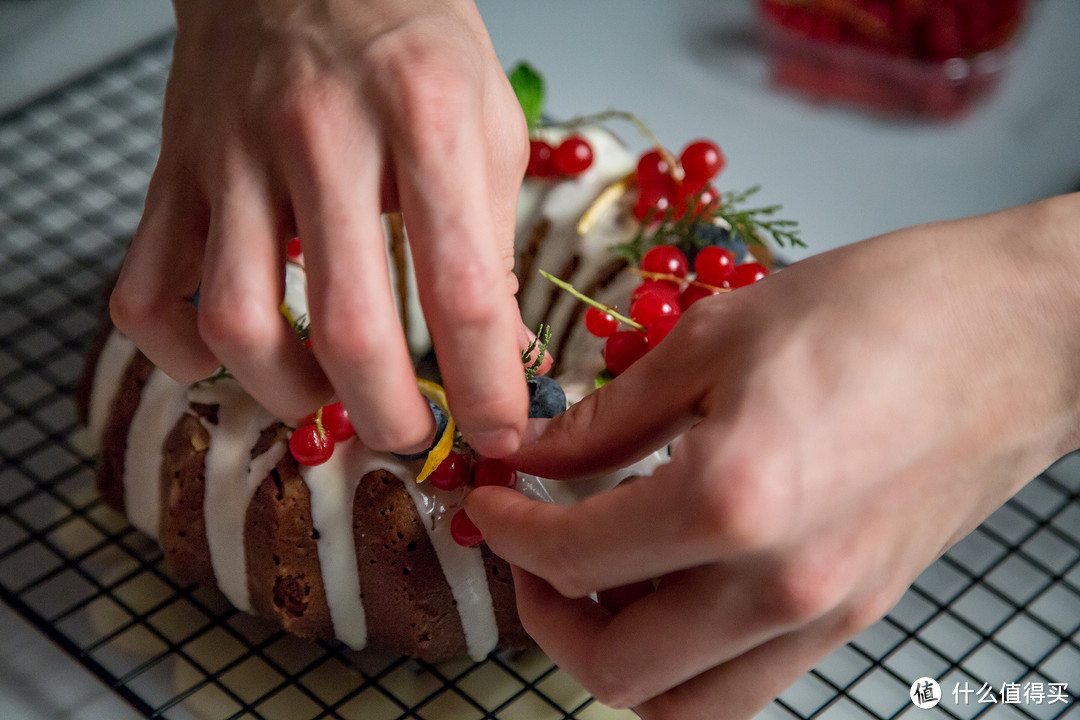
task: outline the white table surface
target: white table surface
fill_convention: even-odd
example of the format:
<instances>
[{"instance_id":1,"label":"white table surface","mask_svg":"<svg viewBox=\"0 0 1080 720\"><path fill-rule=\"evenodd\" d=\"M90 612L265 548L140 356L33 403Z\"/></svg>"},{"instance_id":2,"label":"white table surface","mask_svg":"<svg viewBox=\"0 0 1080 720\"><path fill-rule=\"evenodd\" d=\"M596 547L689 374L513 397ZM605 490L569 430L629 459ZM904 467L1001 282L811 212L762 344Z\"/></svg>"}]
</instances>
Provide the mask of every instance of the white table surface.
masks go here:
<instances>
[{"instance_id":1,"label":"white table surface","mask_svg":"<svg viewBox=\"0 0 1080 720\"><path fill-rule=\"evenodd\" d=\"M751 3L746 0L480 0L479 4L504 65L526 58L545 74L549 89L548 111L557 118L612 108L632 110L648 122L665 143L676 148L689 139L707 135L722 144L730 162L721 183L734 189L762 183L761 201L784 203L786 215L800 220L812 253L909 224L988 211L1073 189L1080 181L1080 1L1041 0L1007 77L996 95L967 120L950 124L888 122L847 111L809 105L768 88L764 61L753 41ZM0 112L141 43L170 26L172 12L164 0L0 0ZM6 720L118 720L136 716L126 705L7 608L0 603L0 716Z\"/></svg>"}]
</instances>

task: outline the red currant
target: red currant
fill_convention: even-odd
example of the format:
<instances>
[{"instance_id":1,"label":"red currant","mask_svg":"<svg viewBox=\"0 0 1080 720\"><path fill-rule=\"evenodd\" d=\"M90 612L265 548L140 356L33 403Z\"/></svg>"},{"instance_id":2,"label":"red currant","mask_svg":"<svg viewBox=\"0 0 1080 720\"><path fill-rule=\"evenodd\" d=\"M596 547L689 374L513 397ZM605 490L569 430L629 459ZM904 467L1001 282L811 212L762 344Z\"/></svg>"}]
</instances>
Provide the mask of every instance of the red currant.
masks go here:
<instances>
[{"instance_id":1,"label":"red currant","mask_svg":"<svg viewBox=\"0 0 1080 720\"><path fill-rule=\"evenodd\" d=\"M335 441L341 442L349 439L355 435L355 430L350 421L347 412L343 407L341 402L337 402L322 408L322 416L321 421L326 431L332 436Z\"/></svg>"},{"instance_id":2,"label":"red currant","mask_svg":"<svg viewBox=\"0 0 1080 720\"><path fill-rule=\"evenodd\" d=\"M552 161L555 169L562 174L572 176L579 175L589 168L593 162L593 150L587 140L579 135L571 135L563 140L561 144L553 150Z\"/></svg>"},{"instance_id":3,"label":"red currant","mask_svg":"<svg viewBox=\"0 0 1080 720\"><path fill-rule=\"evenodd\" d=\"M465 455L451 451L445 459L429 474L429 479L433 486L441 490L450 491L465 486L468 482L470 474L469 460Z\"/></svg>"},{"instance_id":4,"label":"red currant","mask_svg":"<svg viewBox=\"0 0 1080 720\"><path fill-rule=\"evenodd\" d=\"M614 375L619 375L645 354L648 349L647 339L644 333L634 330L617 331L608 338L602 352L606 367Z\"/></svg>"},{"instance_id":5,"label":"red currant","mask_svg":"<svg viewBox=\"0 0 1080 720\"><path fill-rule=\"evenodd\" d=\"M662 194L665 189L667 180L670 176L671 168L669 164L662 154L656 150L652 150L645 153L640 157L637 167L636 176L639 187L643 190L655 190Z\"/></svg>"},{"instance_id":6,"label":"red currant","mask_svg":"<svg viewBox=\"0 0 1080 720\"><path fill-rule=\"evenodd\" d=\"M680 164L682 165L686 180L691 186L695 186L700 189L723 169L725 163L725 159L718 145L710 140L702 139L688 144L683 150L680 156Z\"/></svg>"},{"instance_id":7,"label":"red currant","mask_svg":"<svg viewBox=\"0 0 1080 720\"><path fill-rule=\"evenodd\" d=\"M695 268L697 275L697 280L714 286L721 287L724 281L731 276L736 266L736 258L733 252L725 248L714 246L710 246L702 249L698 254L695 260Z\"/></svg>"},{"instance_id":8,"label":"red currant","mask_svg":"<svg viewBox=\"0 0 1080 720\"><path fill-rule=\"evenodd\" d=\"M536 177L546 178L551 177L557 174L553 161L553 149L546 141L533 139L535 140L530 140L530 154L526 170L526 175Z\"/></svg>"},{"instance_id":9,"label":"red currant","mask_svg":"<svg viewBox=\"0 0 1080 720\"><path fill-rule=\"evenodd\" d=\"M478 545L483 541L483 537L480 531L468 515L464 509L460 509L452 517L450 523L450 529L451 535L455 542L465 547L472 547Z\"/></svg>"},{"instance_id":10,"label":"red currant","mask_svg":"<svg viewBox=\"0 0 1080 720\"><path fill-rule=\"evenodd\" d=\"M747 286L767 276L769 271L761 264L754 262L748 262L737 266L728 281L732 288L738 288Z\"/></svg>"},{"instance_id":11,"label":"red currant","mask_svg":"<svg viewBox=\"0 0 1080 720\"><path fill-rule=\"evenodd\" d=\"M685 278L688 273L688 262L686 256L677 248L671 245L657 245L646 252L641 261L640 266L641 271L673 275L679 278Z\"/></svg>"},{"instance_id":12,"label":"red currant","mask_svg":"<svg viewBox=\"0 0 1080 720\"><path fill-rule=\"evenodd\" d=\"M668 315L679 316L680 308L676 297L652 292L645 292L635 301L631 308L631 318L638 323L647 327L657 318Z\"/></svg>"},{"instance_id":13,"label":"red currant","mask_svg":"<svg viewBox=\"0 0 1080 720\"><path fill-rule=\"evenodd\" d=\"M671 204L669 197L661 191L642 187L636 200L632 211L635 218L640 221L656 222L661 220L668 210Z\"/></svg>"},{"instance_id":14,"label":"red currant","mask_svg":"<svg viewBox=\"0 0 1080 720\"><path fill-rule=\"evenodd\" d=\"M302 254L302 250L301 243L299 238L292 238L287 245L287 258L292 261L298 261Z\"/></svg>"},{"instance_id":15,"label":"red currant","mask_svg":"<svg viewBox=\"0 0 1080 720\"><path fill-rule=\"evenodd\" d=\"M678 299L681 310L685 311L694 303L703 298L721 293L718 289L697 284L689 284L680 294Z\"/></svg>"},{"instance_id":16,"label":"red currant","mask_svg":"<svg viewBox=\"0 0 1080 720\"><path fill-rule=\"evenodd\" d=\"M657 318L647 325L646 335L648 344L650 349L654 347L658 344L667 336L677 323L679 318L676 313L671 315L663 315Z\"/></svg>"},{"instance_id":17,"label":"red currant","mask_svg":"<svg viewBox=\"0 0 1080 720\"><path fill-rule=\"evenodd\" d=\"M611 314L592 306L590 306L585 312L584 320L586 328L591 334L597 337L608 337L614 333L618 328L618 322Z\"/></svg>"},{"instance_id":18,"label":"red currant","mask_svg":"<svg viewBox=\"0 0 1080 720\"><path fill-rule=\"evenodd\" d=\"M516 486L518 477L516 471L508 465L501 461L493 458L483 458L476 465L473 471L473 483L477 486L496 486L512 488Z\"/></svg>"},{"instance_id":19,"label":"red currant","mask_svg":"<svg viewBox=\"0 0 1080 720\"><path fill-rule=\"evenodd\" d=\"M309 466L319 465L327 461L332 455L334 448L334 438L327 432L320 433L317 427L313 424L302 426L293 431L289 441L290 452L299 463Z\"/></svg>"},{"instance_id":20,"label":"red currant","mask_svg":"<svg viewBox=\"0 0 1080 720\"><path fill-rule=\"evenodd\" d=\"M679 287L676 283L668 280L660 280L646 279L631 293L630 300L630 304L631 308L641 296L647 293L655 293L660 295L666 299L673 300L677 299Z\"/></svg>"}]
</instances>

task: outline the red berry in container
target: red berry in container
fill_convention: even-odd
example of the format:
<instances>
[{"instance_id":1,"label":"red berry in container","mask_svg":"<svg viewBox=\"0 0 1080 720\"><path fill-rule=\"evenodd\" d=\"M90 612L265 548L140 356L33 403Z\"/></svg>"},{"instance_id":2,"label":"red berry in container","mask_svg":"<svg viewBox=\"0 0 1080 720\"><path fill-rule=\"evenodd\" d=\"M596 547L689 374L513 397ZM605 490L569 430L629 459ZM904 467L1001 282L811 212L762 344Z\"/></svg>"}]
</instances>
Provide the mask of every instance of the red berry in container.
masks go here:
<instances>
[{"instance_id":1,"label":"red berry in container","mask_svg":"<svg viewBox=\"0 0 1080 720\"><path fill-rule=\"evenodd\" d=\"M530 154L526 170L526 175L529 176L545 178L552 177L557 174L553 161L553 149L548 143L542 140L530 139Z\"/></svg>"},{"instance_id":2,"label":"red berry in container","mask_svg":"<svg viewBox=\"0 0 1080 720\"><path fill-rule=\"evenodd\" d=\"M659 317L669 315L678 316L681 312L678 302L677 297L653 292L644 292L632 305L630 315L632 319L642 325L647 327Z\"/></svg>"},{"instance_id":3,"label":"red berry in container","mask_svg":"<svg viewBox=\"0 0 1080 720\"><path fill-rule=\"evenodd\" d=\"M431 473L428 478L434 487L441 490L450 491L464 486L468 483L470 475L469 461L467 457L452 450L445 459Z\"/></svg>"},{"instance_id":4,"label":"red berry in container","mask_svg":"<svg viewBox=\"0 0 1080 720\"><path fill-rule=\"evenodd\" d=\"M593 164L593 150L587 140L579 135L571 135L563 140L554 150L552 156L552 163L557 171L565 175L573 176L581 174Z\"/></svg>"},{"instance_id":5,"label":"red berry in container","mask_svg":"<svg viewBox=\"0 0 1080 720\"><path fill-rule=\"evenodd\" d=\"M678 315L663 315L656 319L647 326L646 335L648 345L650 349L654 347L664 339L677 324L679 317Z\"/></svg>"},{"instance_id":6,"label":"red berry in container","mask_svg":"<svg viewBox=\"0 0 1080 720\"><path fill-rule=\"evenodd\" d=\"M683 150L680 156L680 163L683 169L686 183L698 190L703 187L723 169L725 163L725 159L718 145L710 140L702 139L688 144Z\"/></svg>"},{"instance_id":7,"label":"red berry in container","mask_svg":"<svg viewBox=\"0 0 1080 720\"><path fill-rule=\"evenodd\" d=\"M737 266L728 281L729 285L733 288L737 288L744 287L760 280L768 275L768 270L761 264L754 262L749 262Z\"/></svg>"},{"instance_id":8,"label":"red berry in container","mask_svg":"<svg viewBox=\"0 0 1080 720\"><path fill-rule=\"evenodd\" d=\"M467 514L464 509L460 509L452 517L450 523L450 529L451 535L455 542L465 547L472 547L478 545L483 541L483 537L480 531Z\"/></svg>"},{"instance_id":9,"label":"red berry in container","mask_svg":"<svg viewBox=\"0 0 1080 720\"><path fill-rule=\"evenodd\" d=\"M347 412L343 407L341 401L327 406L323 407L321 421L326 432L330 434L335 441L342 442L349 439L355 435L355 430L350 421Z\"/></svg>"},{"instance_id":10,"label":"red berry in container","mask_svg":"<svg viewBox=\"0 0 1080 720\"><path fill-rule=\"evenodd\" d=\"M695 269L698 281L722 288L723 283L732 275L736 266L735 254L728 249L716 246L709 246L702 249L695 259Z\"/></svg>"},{"instance_id":11,"label":"red berry in container","mask_svg":"<svg viewBox=\"0 0 1080 720\"><path fill-rule=\"evenodd\" d=\"M680 294L678 300L681 309L685 312L692 304L705 297L719 294L720 290L696 284L689 284Z\"/></svg>"},{"instance_id":12,"label":"red berry in container","mask_svg":"<svg viewBox=\"0 0 1080 720\"><path fill-rule=\"evenodd\" d=\"M293 431L289 441L290 452L298 463L309 466L315 466L326 462L332 455L334 448L334 439L329 433L325 432L320 433L317 427L312 424L302 426Z\"/></svg>"},{"instance_id":13,"label":"red berry in container","mask_svg":"<svg viewBox=\"0 0 1080 720\"><path fill-rule=\"evenodd\" d=\"M594 307L590 306L585 312L584 320L586 328L591 334L597 337L608 337L618 330L618 321L609 313Z\"/></svg>"},{"instance_id":14,"label":"red berry in container","mask_svg":"<svg viewBox=\"0 0 1080 720\"><path fill-rule=\"evenodd\" d=\"M602 352L606 367L612 374L616 376L622 373L647 352L648 346L646 335L636 330L618 331L608 338Z\"/></svg>"},{"instance_id":15,"label":"red berry in container","mask_svg":"<svg viewBox=\"0 0 1080 720\"><path fill-rule=\"evenodd\" d=\"M685 278L689 270L689 264L685 255L676 247L669 245L657 245L646 252L641 261L640 266L641 271L673 275L679 278Z\"/></svg>"},{"instance_id":16,"label":"red berry in container","mask_svg":"<svg viewBox=\"0 0 1080 720\"><path fill-rule=\"evenodd\" d=\"M473 483L477 486L495 486L512 488L516 486L518 477L516 470L500 460L492 458L482 458L473 469Z\"/></svg>"}]
</instances>

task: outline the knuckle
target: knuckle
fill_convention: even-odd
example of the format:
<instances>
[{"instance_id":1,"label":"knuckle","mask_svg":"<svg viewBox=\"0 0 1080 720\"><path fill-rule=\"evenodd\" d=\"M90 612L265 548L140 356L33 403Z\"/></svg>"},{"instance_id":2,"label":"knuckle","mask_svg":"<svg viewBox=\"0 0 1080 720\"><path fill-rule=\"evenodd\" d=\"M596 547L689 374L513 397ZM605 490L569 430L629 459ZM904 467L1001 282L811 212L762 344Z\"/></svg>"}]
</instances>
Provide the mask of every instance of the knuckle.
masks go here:
<instances>
[{"instance_id":1,"label":"knuckle","mask_svg":"<svg viewBox=\"0 0 1080 720\"><path fill-rule=\"evenodd\" d=\"M275 324L279 322L279 317L274 313L268 312L257 304L231 300L226 296L208 293L209 297L201 298L197 316L199 333L210 347L232 347L236 354L258 352L275 336Z\"/></svg>"},{"instance_id":2,"label":"knuckle","mask_svg":"<svg viewBox=\"0 0 1080 720\"><path fill-rule=\"evenodd\" d=\"M552 539L539 558L540 572L561 595L568 598L584 598L596 590L593 575L581 559L581 552L566 537L566 533L558 533L558 539Z\"/></svg>"},{"instance_id":3,"label":"knuckle","mask_svg":"<svg viewBox=\"0 0 1080 720\"><path fill-rule=\"evenodd\" d=\"M439 36L425 28L418 32L388 34L374 41L369 48L371 76L384 108L407 131L403 137L417 149L417 157L424 157L424 149L443 149L446 143L453 141L453 132L463 111L474 98L477 87L472 81L473 73L458 50Z\"/></svg>"},{"instance_id":4,"label":"knuckle","mask_svg":"<svg viewBox=\"0 0 1080 720\"><path fill-rule=\"evenodd\" d=\"M626 674L613 669L594 663L591 677L585 679L582 684L593 697L604 705L614 709L626 709L635 707L648 699Z\"/></svg>"},{"instance_id":5,"label":"knuckle","mask_svg":"<svg viewBox=\"0 0 1080 720\"><path fill-rule=\"evenodd\" d=\"M110 296L109 303L110 316L115 327L125 334L135 334L154 323L159 314L156 310L158 303L123 283L117 283Z\"/></svg>"},{"instance_id":6,"label":"knuckle","mask_svg":"<svg viewBox=\"0 0 1080 720\"><path fill-rule=\"evenodd\" d=\"M483 328L491 325L498 317L500 302L509 297L501 292L493 292L493 289L501 289L503 282L501 274L492 274L484 264L475 259L459 257L448 261L438 275L444 280L435 282L434 294L444 316L452 318L456 326L467 328ZM492 277L499 277L495 285L492 281Z\"/></svg>"},{"instance_id":7,"label":"knuckle","mask_svg":"<svg viewBox=\"0 0 1080 720\"><path fill-rule=\"evenodd\" d=\"M691 522L692 532L715 544L724 553L746 554L760 552L774 546L779 540L783 528L781 507L783 501L776 496L782 491L768 481L757 463L741 468L730 468L709 474L701 491L702 496L696 506Z\"/></svg>"},{"instance_id":8,"label":"knuckle","mask_svg":"<svg viewBox=\"0 0 1080 720\"><path fill-rule=\"evenodd\" d=\"M838 557L811 558L805 553L798 557L791 558L777 573L768 587L768 608L774 620L782 625L804 624L822 616L840 606L848 591L847 575Z\"/></svg>"}]
</instances>

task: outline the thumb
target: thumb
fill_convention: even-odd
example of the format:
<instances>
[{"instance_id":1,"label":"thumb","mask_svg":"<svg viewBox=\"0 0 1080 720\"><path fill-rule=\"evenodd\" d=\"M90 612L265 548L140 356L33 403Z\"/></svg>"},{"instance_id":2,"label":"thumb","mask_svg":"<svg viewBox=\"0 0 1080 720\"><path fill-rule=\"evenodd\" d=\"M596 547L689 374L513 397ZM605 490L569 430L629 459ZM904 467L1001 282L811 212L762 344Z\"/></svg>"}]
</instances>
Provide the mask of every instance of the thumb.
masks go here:
<instances>
[{"instance_id":1,"label":"thumb","mask_svg":"<svg viewBox=\"0 0 1080 720\"><path fill-rule=\"evenodd\" d=\"M700 378L673 371L677 345L666 340L644 356L619 376L551 420L530 420L531 426L526 432L526 441L518 451L503 460L519 470L547 478L583 477L606 473L631 464L665 445L700 419L697 408L704 389Z\"/></svg>"}]
</instances>

